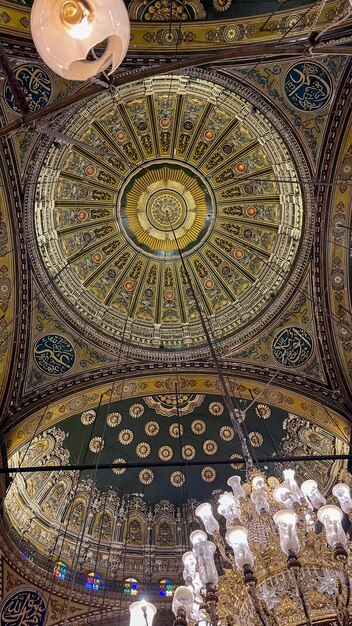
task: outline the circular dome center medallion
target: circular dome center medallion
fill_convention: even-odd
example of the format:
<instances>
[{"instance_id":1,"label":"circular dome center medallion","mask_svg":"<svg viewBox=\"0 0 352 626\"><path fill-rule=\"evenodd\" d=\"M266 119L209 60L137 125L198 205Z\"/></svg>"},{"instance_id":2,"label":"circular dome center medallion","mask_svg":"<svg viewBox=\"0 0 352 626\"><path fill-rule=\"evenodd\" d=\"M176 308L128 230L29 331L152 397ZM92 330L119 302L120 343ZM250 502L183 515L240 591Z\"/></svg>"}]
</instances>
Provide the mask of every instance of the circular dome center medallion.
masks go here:
<instances>
[{"instance_id":1,"label":"circular dome center medallion","mask_svg":"<svg viewBox=\"0 0 352 626\"><path fill-rule=\"evenodd\" d=\"M207 347L198 307L225 354L237 353L276 318L296 289L309 256L313 197L308 185L300 186L298 180L310 178L302 150L283 120L247 86L198 70L190 75L160 76L121 86L114 96L105 92L92 98L62 121L62 132L79 140L80 144L57 147L47 138L40 143L28 176L28 191L25 202L25 221L29 254L38 279L48 286L46 292L52 306L62 313L69 324L84 335L88 326L90 338L105 350L113 352L121 339L125 353L132 357L160 361L207 356Z\"/></svg>"},{"instance_id":2,"label":"circular dome center medallion","mask_svg":"<svg viewBox=\"0 0 352 626\"><path fill-rule=\"evenodd\" d=\"M171 257L178 256L178 247L185 252L195 247L207 233L211 223L211 218L215 212L212 194L203 176L188 166L171 163L164 165L157 162L151 162L146 170L138 171L130 176L122 187L117 204L118 209L117 216L121 229L129 240L138 250L142 250L148 254L155 254L166 253Z\"/></svg>"},{"instance_id":3,"label":"circular dome center medallion","mask_svg":"<svg viewBox=\"0 0 352 626\"><path fill-rule=\"evenodd\" d=\"M177 228L184 220L187 213L187 209L181 195L170 191L166 192L162 190L159 194L155 194L147 204L146 211L150 223L156 228L165 232Z\"/></svg>"}]
</instances>

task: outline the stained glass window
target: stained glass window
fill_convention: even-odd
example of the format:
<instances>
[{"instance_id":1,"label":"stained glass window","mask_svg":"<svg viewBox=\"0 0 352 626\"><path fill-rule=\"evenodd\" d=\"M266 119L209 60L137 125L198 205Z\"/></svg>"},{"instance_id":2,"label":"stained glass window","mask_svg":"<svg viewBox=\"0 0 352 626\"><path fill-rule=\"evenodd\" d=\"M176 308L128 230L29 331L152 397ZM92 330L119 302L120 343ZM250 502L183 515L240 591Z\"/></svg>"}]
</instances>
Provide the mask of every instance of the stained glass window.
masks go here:
<instances>
[{"instance_id":1,"label":"stained glass window","mask_svg":"<svg viewBox=\"0 0 352 626\"><path fill-rule=\"evenodd\" d=\"M131 595L137 595L138 591L138 583L136 579L132 578L126 578L124 582L124 593Z\"/></svg>"},{"instance_id":2,"label":"stained glass window","mask_svg":"<svg viewBox=\"0 0 352 626\"><path fill-rule=\"evenodd\" d=\"M89 573L87 577L86 588L89 589L99 590L101 581L101 578L99 574L92 572L90 573Z\"/></svg>"},{"instance_id":3,"label":"stained glass window","mask_svg":"<svg viewBox=\"0 0 352 626\"><path fill-rule=\"evenodd\" d=\"M67 575L67 573L68 567L66 563L60 561L56 563L56 564L53 571L54 576L55 576L60 579L65 579Z\"/></svg>"},{"instance_id":4,"label":"stained glass window","mask_svg":"<svg viewBox=\"0 0 352 626\"><path fill-rule=\"evenodd\" d=\"M168 579L164 579L160 581L159 586L159 595L162 596L172 596L173 594L172 582Z\"/></svg>"}]
</instances>

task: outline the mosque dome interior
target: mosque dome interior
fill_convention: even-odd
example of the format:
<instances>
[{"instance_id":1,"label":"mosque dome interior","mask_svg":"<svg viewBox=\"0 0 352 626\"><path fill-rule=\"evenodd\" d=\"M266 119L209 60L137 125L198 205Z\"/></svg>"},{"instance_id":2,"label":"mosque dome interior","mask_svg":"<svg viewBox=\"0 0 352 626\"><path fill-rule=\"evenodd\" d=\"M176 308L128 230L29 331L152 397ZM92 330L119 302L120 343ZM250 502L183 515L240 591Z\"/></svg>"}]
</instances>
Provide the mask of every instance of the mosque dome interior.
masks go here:
<instances>
[{"instance_id":1,"label":"mosque dome interior","mask_svg":"<svg viewBox=\"0 0 352 626\"><path fill-rule=\"evenodd\" d=\"M215 532L215 564L219 575L217 616L205 583L200 591L208 617L175 616L176 588L185 585L183 553L192 549L189 534L203 528L197 506L210 501L222 535L235 524L223 520L217 507L233 475L240 476L244 491L255 502L253 480L265 476L270 499L284 471L294 470L298 481L315 481L322 502L337 505L336 484L351 486L352 358L352 116L351 72L352 2L291 0L125 0L123 7L130 23L130 43L123 63L109 75L107 69L87 80L69 80L54 72L37 51L30 0L0 0L0 422L0 626L167 626L323 626L350 626L351 594L346 593L344 619L331 613L331 580L316 612L304 600L297 618L290 595L282 606L262 595L249 610L243 595L227 591L237 582L234 560ZM66 0L52 4L74 20L101 0ZM135 623L128 610L132 602L147 599L157 607L154 619L143 614ZM257 549L265 526L275 525L262 514L257 535L247 509L241 519ZM102 45L97 42L84 61L86 68L102 59ZM351 540L351 509L342 506L344 531ZM301 507L292 507L298 516L309 501L302 496ZM321 534L322 522L317 520L314 533Z\"/></svg>"}]
</instances>

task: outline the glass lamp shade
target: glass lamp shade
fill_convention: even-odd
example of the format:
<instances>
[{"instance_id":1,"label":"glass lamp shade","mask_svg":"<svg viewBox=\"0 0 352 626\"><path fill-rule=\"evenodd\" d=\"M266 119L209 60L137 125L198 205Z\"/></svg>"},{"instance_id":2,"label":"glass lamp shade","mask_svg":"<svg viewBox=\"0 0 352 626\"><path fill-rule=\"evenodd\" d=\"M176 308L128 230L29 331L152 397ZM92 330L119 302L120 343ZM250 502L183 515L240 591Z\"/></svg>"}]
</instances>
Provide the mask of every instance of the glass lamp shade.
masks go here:
<instances>
[{"instance_id":1,"label":"glass lamp shade","mask_svg":"<svg viewBox=\"0 0 352 626\"><path fill-rule=\"evenodd\" d=\"M320 522L324 525L325 529L327 542L330 546L334 547L338 544L347 545L347 538L341 524L343 513L339 507L332 505L325 505L318 510L317 515Z\"/></svg>"},{"instance_id":2,"label":"glass lamp shade","mask_svg":"<svg viewBox=\"0 0 352 626\"><path fill-rule=\"evenodd\" d=\"M144 615L147 619L148 626L152 626L152 622L155 615L157 611L156 607L152 604L144 600L132 603L129 608L130 614L130 622L129 626L142 626L142 624L146 624Z\"/></svg>"},{"instance_id":3,"label":"glass lamp shade","mask_svg":"<svg viewBox=\"0 0 352 626\"><path fill-rule=\"evenodd\" d=\"M111 65L109 75L120 65L124 58L129 44L130 36L130 27L128 14L123 0L35 0L31 13L31 31L33 40L39 54L48 67L57 74L69 80L80 80L84 81L105 70ZM102 55L91 61L86 60L88 53L96 46L106 40L106 48Z\"/></svg>"},{"instance_id":4,"label":"glass lamp shade","mask_svg":"<svg viewBox=\"0 0 352 626\"><path fill-rule=\"evenodd\" d=\"M241 519L241 512L239 507L238 502L232 493L228 492L224 492L224 493L220 495L218 500L219 504L218 509L219 514L225 517L228 526L230 526L235 520L240 521Z\"/></svg>"},{"instance_id":5,"label":"glass lamp shade","mask_svg":"<svg viewBox=\"0 0 352 626\"><path fill-rule=\"evenodd\" d=\"M254 566L254 559L248 544L248 530L241 526L234 526L228 530L225 537L226 541L231 547L234 553L235 561L237 568L242 571L244 566L248 565L252 570Z\"/></svg>"},{"instance_id":6,"label":"glass lamp shade","mask_svg":"<svg viewBox=\"0 0 352 626\"><path fill-rule=\"evenodd\" d=\"M264 478L258 476L253 479L252 482L253 489L251 495L251 499L255 506L257 513L261 513L261 511L270 512L270 506L268 500L268 496L265 484Z\"/></svg>"},{"instance_id":7,"label":"glass lamp shade","mask_svg":"<svg viewBox=\"0 0 352 626\"><path fill-rule=\"evenodd\" d=\"M273 493L274 500L280 504L282 504L289 509L293 507L295 500L285 483L281 483L274 488L272 493Z\"/></svg>"},{"instance_id":8,"label":"glass lamp shade","mask_svg":"<svg viewBox=\"0 0 352 626\"><path fill-rule=\"evenodd\" d=\"M332 490L333 495L339 500L340 507L344 512L348 514L352 512L352 500L350 494L350 488L347 484L343 483L339 483L334 486Z\"/></svg>"},{"instance_id":9,"label":"glass lamp shade","mask_svg":"<svg viewBox=\"0 0 352 626\"><path fill-rule=\"evenodd\" d=\"M295 479L295 471L292 469L287 469L283 471L284 481L285 484L289 490L289 491L296 501L298 502L302 499L303 495L303 494L297 483Z\"/></svg>"},{"instance_id":10,"label":"glass lamp shade","mask_svg":"<svg viewBox=\"0 0 352 626\"><path fill-rule=\"evenodd\" d=\"M200 530L194 530L190 535L190 540L192 544L193 548L199 543L207 540L207 535L204 531Z\"/></svg>"},{"instance_id":11,"label":"glass lamp shade","mask_svg":"<svg viewBox=\"0 0 352 626\"><path fill-rule=\"evenodd\" d=\"M326 501L322 494L318 490L316 481L312 480L305 480L301 485L301 489L304 495L307 496L312 505L315 509L319 509L322 506L326 504Z\"/></svg>"},{"instance_id":12,"label":"glass lamp shade","mask_svg":"<svg viewBox=\"0 0 352 626\"><path fill-rule=\"evenodd\" d=\"M238 475L234 475L227 480L227 484L230 486L237 501L239 501L244 498L246 497L245 491L243 489L241 485L241 479Z\"/></svg>"},{"instance_id":13,"label":"glass lamp shade","mask_svg":"<svg viewBox=\"0 0 352 626\"><path fill-rule=\"evenodd\" d=\"M196 575L196 570L197 562L193 552L189 551L185 553L184 553L182 557L183 565L184 563L183 577L185 581L194 579Z\"/></svg>"},{"instance_id":14,"label":"glass lamp shade","mask_svg":"<svg viewBox=\"0 0 352 626\"><path fill-rule=\"evenodd\" d=\"M206 532L212 535L216 532L219 532L219 525L212 512L211 504L207 503L203 503L196 508L195 513L196 516L200 517L204 525Z\"/></svg>"},{"instance_id":15,"label":"glass lamp shade","mask_svg":"<svg viewBox=\"0 0 352 626\"><path fill-rule=\"evenodd\" d=\"M296 529L297 519L297 515L293 512L289 510L279 510L273 517L275 524L279 527L280 543L282 551L288 556L291 550L296 554L298 554L300 549L300 545Z\"/></svg>"},{"instance_id":16,"label":"glass lamp shade","mask_svg":"<svg viewBox=\"0 0 352 626\"><path fill-rule=\"evenodd\" d=\"M172 606L172 610L176 616L179 608L182 607L185 609L187 617L192 613L194 602L194 594L192 590L188 587L184 586L179 586L175 591L173 598ZM135 626L141 626L141 622L139 624Z\"/></svg>"},{"instance_id":17,"label":"glass lamp shade","mask_svg":"<svg viewBox=\"0 0 352 626\"><path fill-rule=\"evenodd\" d=\"M216 550L216 547L214 543L209 541L202 541L197 543L194 547L194 552L198 562L198 569L199 575L202 585L206 585L209 583L217 584L218 580L218 573L215 565L214 558L214 554Z\"/></svg>"}]
</instances>

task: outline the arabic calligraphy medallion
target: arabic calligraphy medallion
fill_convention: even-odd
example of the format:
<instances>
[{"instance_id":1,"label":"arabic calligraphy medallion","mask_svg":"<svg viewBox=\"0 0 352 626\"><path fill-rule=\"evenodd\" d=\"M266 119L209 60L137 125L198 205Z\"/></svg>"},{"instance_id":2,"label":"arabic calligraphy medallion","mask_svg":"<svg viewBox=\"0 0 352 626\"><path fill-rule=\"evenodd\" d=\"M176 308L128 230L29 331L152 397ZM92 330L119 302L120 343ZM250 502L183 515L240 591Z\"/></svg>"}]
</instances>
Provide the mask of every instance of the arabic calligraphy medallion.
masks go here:
<instances>
[{"instance_id":1,"label":"arabic calligraphy medallion","mask_svg":"<svg viewBox=\"0 0 352 626\"><path fill-rule=\"evenodd\" d=\"M300 366L307 362L311 356L313 349L313 341L311 335L304 329L297 327L290 327L282 330L274 337L272 348L274 357L279 364L291 367L295 367Z\"/></svg>"},{"instance_id":2,"label":"arabic calligraphy medallion","mask_svg":"<svg viewBox=\"0 0 352 626\"><path fill-rule=\"evenodd\" d=\"M53 334L42 336L36 343L34 349L34 359L37 366L45 373L51 375L61 375L67 373L73 366L75 359L75 352L71 343L65 338L59 335Z\"/></svg>"},{"instance_id":3,"label":"arabic calligraphy medallion","mask_svg":"<svg viewBox=\"0 0 352 626\"><path fill-rule=\"evenodd\" d=\"M284 81L284 86L285 94L289 102L297 109L304 112L308 112L320 110L328 104L333 94L333 83L330 74L320 64L309 62L299 62L290 67L286 74Z\"/></svg>"},{"instance_id":4,"label":"arabic calligraphy medallion","mask_svg":"<svg viewBox=\"0 0 352 626\"><path fill-rule=\"evenodd\" d=\"M5 597L0 606L0 622L1 626L26 626L29 624L39 626L44 626L46 615L46 603L43 597L34 590L30 589L23 589L14 591Z\"/></svg>"},{"instance_id":5,"label":"arabic calligraphy medallion","mask_svg":"<svg viewBox=\"0 0 352 626\"><path fill-rule=\"evenodd\" d=\"M15 69L15 75L18 82L27 101L29 107L31 111L36 111L48 104L52 94L52 82L47 72L42 68L36 65L21 65ZM19 113L20 111L17 105L11 88L7 81L5 81L3 94L7 104L12 111Z\"/></svg>"}]
</instances>

